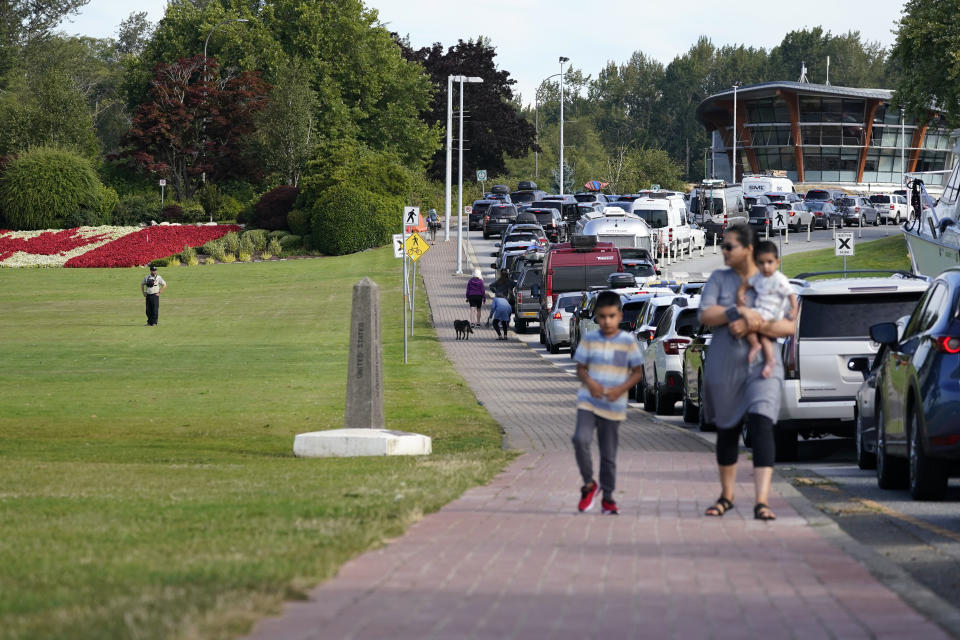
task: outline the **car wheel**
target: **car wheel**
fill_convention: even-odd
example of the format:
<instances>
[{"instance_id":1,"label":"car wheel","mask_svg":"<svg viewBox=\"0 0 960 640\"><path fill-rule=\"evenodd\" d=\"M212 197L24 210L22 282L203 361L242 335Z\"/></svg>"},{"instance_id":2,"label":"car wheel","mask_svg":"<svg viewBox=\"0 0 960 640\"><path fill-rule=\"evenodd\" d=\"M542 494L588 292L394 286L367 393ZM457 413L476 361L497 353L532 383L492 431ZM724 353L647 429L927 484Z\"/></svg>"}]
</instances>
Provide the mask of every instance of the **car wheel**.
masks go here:
<instances>
[{"instance_id":1,"label":"car wheel","mask_svg":"<svg viewBox=\"0 0 960 640\"><path fill-rule=\"evenodd\" d=\"M857 413L855 428L855 444L857 456L857 463L859 468L863 470L869 470L876 468L876 455L866 450L863 431L864 427L859 410Z\"/></svg>"},{"instance_id":2,"label":"car wheel","mask_svg":"<svg viewBox=\"0 0 960 640\"><path fill-rule=\"evenodd\" d=\"M570 345L569 357L572 359L574 358L576 351L576 344L572 339Z\"/></svg>"},{"instance_id":3,"label":"car wheel","mask_svg":"<svg viewBox=\"0 0 960 640\"><path fill-rule=\"evenodd\" d=\"M931 458L924 452L919 427L919 418L916 407L909 412L907 428L909 440L909 488L911 496L916 500L938 500L943 498L947 488L948 476L944 463L939 460Z\"/></svg>"},{"instance_id":4,"label":"car wheel","mask_svg":"<svg viewBox=\"0 0 960 640\"><path fill-rule=\"evenodd\" d=\"M547 347L548 351L552 354L557 354L561 351L559 345L553 344L548 342Z\"/></svg>"},{"instance_id":5,"label":"car wheel","mask_svg":"<svg viewBox=\"0 0 960 640\"><path fill-rule=\"evenodd\" d=\"M885 426L883 420L882 407L878 404L876 408L875 419L875 425L877 442L876 449L876 473L878 486L882 489L905 489L909 482L905 461L903 459L890 456L886 450Z\"/></svg>"},{"instance_id":6,"label":"car wheel","mask_svg":"<svg viewBox=\"0 0 960 640\"><path fill-rule=\"evenodd\" d=\"M655 391L655 413L658 415L674 415L674 405L675 403L672 396L662 391L658 386Z\"/></svg>"},{"instance_id":7,"label":"car wheel","mask_svg":"<svg viewBox=\"0 0 960 640\"><path fill-rule=\"evenodd\" d=\"M515 319L514 323L515 327L515 331L519 334L519 333L523 333L527 330L527 325L526 321L520 320Z\"/></svg>"},{"instance_id":8,"label":"car wheel","mask_svg":"<svg viewBox=\"0 0 960 640\"><path fill-rule=\"evenodd\" d=\"M774 426L775 448L775 457L776 461L796 461L798 454L798 435L796 431L781 429Z\"/></svg>"},{"instance_id":9,"label":"car wheel","mask_svg":"<svg viewBox=\"0 0 960 640\"><path fill-rule=\"evenodd\" d=\"M655 401L655 397L653 392L646 383L645 378L642 382L641 392L643 403L643 407L645 411L652 412L656 409Z\"/></svg>"},{"instance_id":10,"label":"car wheel","mask_svg":"<svg viewBox=\"0 0 960 640\"><path fill-rule=\"evenodd\" d=\"M490 235L485 230L483 233L483 239L485 240L489 239Z\"/></svg>"},{"instance_id":11,"label":"car wheel","mask_svg":"<svg viewBox=\"0 0 960 640\"><path fill-rule=\"evenodd\" d=\"M873 227L879 226L879 214L877 214L874 218L872 225Z\"/></svg>"},{"instance_id":12,"label":"car wheel","mask_svg":"<svg viewBox=\"0 0 960 640\"><path fill-rule=\"evenodd\" d=\"M682 408L682 418L684 422L692 424L698 423L699 419L699 408L691 403L687 397L686 389L686 385L683 386L684 390L682 400L683 403Z\"/></svg>"},{"instance_id":13,"label":"car wheel","mask_svg":"<svg viewBox=\"0 0 960 640\"><path fill-rule=\"evenodd\" d=\"M901 217L899 212L896 213L894 220L894 224L898 227L901 223Z\"/></svg>"},{"instance_id":14,"label":"car wheel","mask_svg":"<svg viewBox=\"0 0 960 640\"><path fill-rule=\"evenodd\" d=\"M866 218L865 215L862 214L860 220L860 227L867 226L866 222Z\"/></svg>"},{"instance_id":15,"label":"car wheel","mask_svg":"<svg viewBox=\"0 0 960 640\"><path fill-rule=\"evenodd\" d=\"M539 329L539 343L542 345L547 345L547 341L542 323Z\"/></svg>"}]
</instances>

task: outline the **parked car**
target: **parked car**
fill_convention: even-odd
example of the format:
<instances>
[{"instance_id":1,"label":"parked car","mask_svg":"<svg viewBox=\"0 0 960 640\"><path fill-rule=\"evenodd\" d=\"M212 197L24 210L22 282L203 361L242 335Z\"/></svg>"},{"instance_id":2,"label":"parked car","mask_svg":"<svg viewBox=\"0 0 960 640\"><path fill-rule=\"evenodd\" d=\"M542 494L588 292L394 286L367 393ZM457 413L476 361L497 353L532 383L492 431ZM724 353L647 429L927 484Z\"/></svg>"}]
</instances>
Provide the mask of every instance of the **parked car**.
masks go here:
<instances>
[{"instance_id":1,"label":"parked car","mask_svg":"<svg viewBox=\"0 0 960 640\"><path fill-rule=\"evenodd\" d=\"M647 382L645 386L643 398L645 410L651 405L657 415L673 415L676 402L683 397L683 353L691 341L699 322L697 315L699 304L699 296L685 297L675 298L671 305L667 307L658 324L643 358L644 378Z\"/></svg>"},{"instance_id":2,"label":"parked car","mask_svg":"<svg viewBox=\"0 0 960 640\"><path fill-rule=\"evenodd\" d=\"M857 391L855 414L855 448L858 466L861 470L874 469L876 464L876 447L875 408L877 392L877 375L887 349L886 345L881 344L879 349L871 364L866 357L860 361L853 361L853 368L864 371L864 379ZM901 337L909 316L903 316L895 322L898 329L898 338Z\"/></svg>"},{"instance_id":3,"label":"parked car","mask_svg":"<svg viewBox=\"0 0 960 640\"><path fill-rule=\"evenodd\" d=\"M796 334L785 339L782 345L784 376L781 407L775 433L777 456L783 460L793 460L797 452L797 437L821 437L829 434L847 437L854 436L854 416L856 394L863 377L856 364L862 358L872 359L880 346L870 339L869 327L879 320L894 320L912 311L928 285L927 278L904 272L883 272L894 274L883 278L875 275L837 279L841 272L819 272L799 275L793 282L800 300ZM828 275L835 279L816 279Z\"/></svg>"},{"instance_id":4,"label":"parked car","mask_svg":"<svg viewBox=\"0 0 960 640\"><path fill-rule=\"evenodd\" d=\"M755 204L748 209L748 222L750 227L757 234L762 235L766 232L767 226L771 224L771 220L776 211L772 204Z\"/></svg>"},{"instance_id":5,"label":"parked car","mask_svg":"<svg viewBox=\"0 0 960 640\"><path fill-rule=\"evenodd\" d=\"M532 288L541 281L542 258L543 254L538 252L540 256L540 262L530 263L520 272L515 286L512 290L510 301L514 311L514 320L516 333L523 333L526 329L529 322L539 322L539 316L540 300L532 295Z\"/></svg>"},{"instance_id":6,"label":"parked car","mask_svg":"<svg viewBox=\"0 0 960 640\"><path fill-rule=\"evenodd\" d=\"M767 192L763 194L773 203L782 202L788 203L797 202L802 202L802 198L797 194L793 192Z\"/></svg>"},{"instance_id":7,"label":"parked car","mask_svg":"<svg viewBox=\"0 0 960 640\"><path fill-rule=\"evenodd\" d=\"M712 336L711 328L700 324L694 332L690 343L684 351L681 376L683 384L682 395L683 408L682 408L684 422L697 423L701 431L705 431L709 428L703 417L702 396L703 368Z\"/></svg>"},{"instance_id":8,"label":"parked car","mask_svg":"<svg viewBox=\"0 0 960 640\"><path fill-rule=\"evenodd\" d=\"M549 208L529 207L523 213L533 215L544 230L550 242L562 242L566 241L568 236L567 229L567 225L557 208Z\"/></svg>"},{"instance_id":9,"label":"parked car","mask_svg":"<svg viewBox=\"0 0 960 640\"><path fill-rule=\"evenodd\" d=\"M598 192L582 192L574 194L574 198L580 203L600 203L604 204L608 201L606 195Z\"/></svg>"},{"instance_id":10,"label":"parked car","mask_svg":"<svg viewBox=\"0 0 960 640\"><path fill-rule=\"evenodd\" d=\"M596 287L583 293L581 298L569 321L569 330L570 356L572 358L583 335L598 328L593 318L597 294L609 288L606 287ZM617 287L616 292L621 295L621 300L624 301L646 292L643 287ZM632 308L624 310L624 318L621 324L621 329L629 331L632 317Z\"/></svg>"},{"instance_id":11,"label":"parked car","mask_svg":"<svg viewBox=\"0 0 960 640\"><path fill-rule=\"evenodd\" d=\"M489 207L485 216L482 228L484 239L488 239L491 235L500 235L510 224L515 222L518 214L517 208L511 204L497 203Z\"/></svg>"},{"instance_id":12,"label":"parked car","mask_svg":"<svg viewBox=\"0 0 960 640\"><path fill-rule=\"evenodd\" d=\"M573 292L559 295L549 310L544 322L541 322L541 341L550 353L554 354L559 353L561 347L570 345L569 322L582 297L582 292Z\"/></svg>"},{"instance_id":13,"label":"parked car","mask_svg":"<svg viewBox=\"0 0 960 640\"><path fill-rule=\"evenodd\" d=\"M639 283L645 283L658 277L659 273L654 262L635 258L622 258L623 268L625 272L633 274L635 279Z\"/></svg>"},{"instance_id":14,"label":"parked car","mask_svg":"<svg viewBox=\"0 0 960 640\"><path fill-rule=\"evenodd\" d=\"M838 200L837 205L841 213L843 220L843 224L850 226L865 226L869 224L875 226L879 224L878 210L873 205L869 199L863 196L846 196Z\"/></svg>"},{"instance_id":15,"label":"parked car","mask_svg":"<svg viewBox=\"0 0 960 640\"><path fill-rule=\"evenodd\" d=\"M813 212L805 207L801 200L789 202L775 202L771 205L779 212L784 212L789 214L788 225L793 232L798 232L810 225L814 225L815 221L815 216Z\"/></svg>"},{"instance_id":16,"label":"parked car","mask_svg":"<svg viewBox=\"0 0 960 640\"><path fill-rule=\"evenodd\" d=\"M488 210L491 205L499 204L498 200L482 199L473 202L471 212L468 217L468 230L482 230L484 218Z\"/></svg>"},{"instance_id":17,"label":"parked car","mask_svg":"<svg viewBox=\"0 0 960 640\"><path fill-rule=\"evenodd\" d=\"M846 195L845 192L839 190L823 189L809 189L804 197L804 202L809 202L818 201L827 202L831 204L835 204L837 199Z\"/></svg>"},{"instance_id":18,"label":"parked car","mask_svg":"<svg viewBox=\"0 0 960 640\"><path fill-rule=\"evenodd\" d=\"M814 215L815 225L813 226L825 229L834 226L840 226L842 223L842 217L834 205L828 201L822 200L804 201L804 207Z\"/></svg>"},{"instance_id":19,"label":"parked car","mask_svg":"<svg viewBox=\"0 0 960 640\"><path fill-rule=\"evenodd\" d=\"M887 347L877 378L877 396L875 413L877 473L878 486L883 489L908 487L913 499L938 499L944 496L949 476L960 473L960 391L957 384L957 372L960 367L960 319L958 315L960 284L960 269L951 268L938 276L911 315L900 338L895 322L885 322L871 327L870 336L874 341Z\"/></svg>"},{"instance_id":20,"label":"parked car","mask_svg":"<svg viewBox=\"0 0 960 640\"><path fill-rule=\"evenodd\" d=\"M558 195L548 195L530 203L530 208L553 208L559 211L564 221L569 225L575 224L580 215L579 204L575 198L571 195L562 196Z\"/></svg>"},{"instance_id":21,"label":"parked car","mask_svg":"<svg viewBox=\"0 0 960 640\"><path fill-rule=\"evenodd\" d=\"M528 206L532 203L541 199L548 194L544 191L537 189L534 183L529 184L534 184L534 188L530 189L519 189L510 194L511 201L520 208L524 208Z\"/></svg>"},{"instance_id":22,"label":"parked car","mask_svg":"<svg viewBox=\"0 0 960 640\"><path fill-rule=\"evenodd\" d=\"M504 230L503 235L504 237L508 237L512 234L526 232L536 235L540 244L545 245L547 241L546 238L546 233L540 225L535 223L515 223L510 225Z\"/></svg>"},{"instance_id":23,"label":"parked car","mask_svg":"<svg viewBox=\"0 0 960 640\"><path fill-rule=\"evenodd\" d=\"M897 225L909 218L909 205L906 195L889 194L872 194L869 199L878 210L881 219L884 225L892 222Z\"/></svg>"},{"instance_id":24,"label":"parked car","mask_svg":"<svg viewBox=\"0 0 960 640\"><path fill-rule=\"evenodd\" d=\"M636 338L642 355L645 355L661 318L669 306L673 304L678 296L675 292L664 284L656 284L657 295L650 296L644 303L639 312L632 332ZM645 399L647 390L646 375L638 382L634 396L638 399ZM650 396L649 408L653 410L653 397Z\"/></svg>"}]
</instances>

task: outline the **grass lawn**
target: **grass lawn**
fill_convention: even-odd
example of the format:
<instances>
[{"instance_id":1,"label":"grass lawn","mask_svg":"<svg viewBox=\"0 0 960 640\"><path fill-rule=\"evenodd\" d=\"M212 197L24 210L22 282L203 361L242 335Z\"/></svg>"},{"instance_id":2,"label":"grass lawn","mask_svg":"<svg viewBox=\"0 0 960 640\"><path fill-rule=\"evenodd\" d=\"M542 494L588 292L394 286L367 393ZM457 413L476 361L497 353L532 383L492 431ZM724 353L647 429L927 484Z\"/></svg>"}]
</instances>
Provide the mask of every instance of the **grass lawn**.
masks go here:
<instances>
[{"instance_id":1,"label":"grass lawn","mask_svg":"<svg viewBox=\"0 0 960 640\"><path fill-rule=\"evenodd\" d=\"M907 246L902 234L898 233L890 237L866 242L855 242L855 255L847 258L847 271L858 269L890 269L911 271L911 265L907 253ZM787 255L783 258L781 268L784 274L790 277L806 272L837 270L843 270L843 258L835 256L833 247Z\"/></svg>"},{"instance_id":2,"label":"grass lawn","mask_svg":"<svg viewBox=\"0 0 960 640\"><path fill-rule=\"evenodd\" d=\"M161 299L159 327L146 327L139 285L144 269L0 269L0 592L0 638L227 638L247 630L253 620L334 573L346 559L401 533L407 525L497 473L512 455L501 450L499 429L448 362L428 322L421 288L409 365L402 365L400 267L389 247L348 257L160 269L169 286ZM295 459L291 452L295 433L343 426L351 286L366 274L380 284L387 427L432 435L434 455L420 458Z\"/></svg>"}]
</instances>

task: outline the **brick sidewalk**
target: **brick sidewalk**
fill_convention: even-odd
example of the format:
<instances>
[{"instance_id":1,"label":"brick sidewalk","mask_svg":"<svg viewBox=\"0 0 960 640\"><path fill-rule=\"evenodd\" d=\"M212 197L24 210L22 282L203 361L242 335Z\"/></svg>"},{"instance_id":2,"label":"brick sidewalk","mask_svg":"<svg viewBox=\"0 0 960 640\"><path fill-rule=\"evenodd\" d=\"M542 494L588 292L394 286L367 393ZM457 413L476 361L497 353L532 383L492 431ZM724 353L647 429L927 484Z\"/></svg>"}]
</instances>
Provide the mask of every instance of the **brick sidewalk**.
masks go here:
<instances>
[{"instance_id":1,"label":"brick sidewalk","mask_svg":"<svg viewBox=\"0 0 960 640\"><path fill-rule=\"evenodd\" d=\"M492 329L479 329L470 341L454 341L453 319L466 319L465 277L452 276L456 244L439 242L421 261L438 338L479 399L503 427L507 443L526 452L488 485L476 488L412 526L402 538L344 564L336 577L312 590L308 601L289 604L281 617L261 621L252 637L260 639L355 638L745 638L948 638L879 582L864 567L820 536L778 495L770 500L779 520L768 524L752 520L752 480L749 465L741 465L736 509L722 518L704 518L701 513L719 494L714 457L701 440L679 428L663 425L634 410L622 427L616 498L623 512L617 517L575 513L580 483L569 440L573 427L576 381L515 340L496 342Z\"/></svg>"}]
</instances>

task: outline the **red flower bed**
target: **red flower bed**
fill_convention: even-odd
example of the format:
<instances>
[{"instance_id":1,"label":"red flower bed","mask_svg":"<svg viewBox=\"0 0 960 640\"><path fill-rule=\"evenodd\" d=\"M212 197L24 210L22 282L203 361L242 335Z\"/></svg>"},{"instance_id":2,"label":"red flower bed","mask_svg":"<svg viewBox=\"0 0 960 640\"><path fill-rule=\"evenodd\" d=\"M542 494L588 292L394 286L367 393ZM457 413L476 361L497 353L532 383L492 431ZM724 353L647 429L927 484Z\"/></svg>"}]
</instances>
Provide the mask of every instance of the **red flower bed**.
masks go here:
<instances>
[{"instance_id":1,"label":"red flower bed","mask_svg":"<svg viewBox=\"0 0 960 640\"><path fill-rule=\"evenodd\" d=\"M8 231L0 230L0 261L4 260L19 251L35 255L54 255L64 253L85 245L95 243L103 239L105 235L82 236L78 233L78 227L55 232L49 231L28 239L13 237L3 237Z\"/></svg>"},{"instance_id":2,"label":"red flower bed","mask_svg":"<svg viewBox=\"0 0 960 640\"><path fill-rule=\"evenodd\" d=\"M182 251L184 246L199 247L207 242L221 237L232 231L237 231L241 228L236 225L221 225L219 226L153 226L128 235L69 260L65 263L64 267L126 267L144 265L155 259L163 258Z\"/></svg>"}]
</instances>

